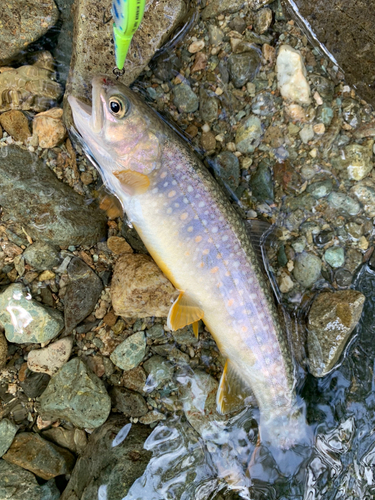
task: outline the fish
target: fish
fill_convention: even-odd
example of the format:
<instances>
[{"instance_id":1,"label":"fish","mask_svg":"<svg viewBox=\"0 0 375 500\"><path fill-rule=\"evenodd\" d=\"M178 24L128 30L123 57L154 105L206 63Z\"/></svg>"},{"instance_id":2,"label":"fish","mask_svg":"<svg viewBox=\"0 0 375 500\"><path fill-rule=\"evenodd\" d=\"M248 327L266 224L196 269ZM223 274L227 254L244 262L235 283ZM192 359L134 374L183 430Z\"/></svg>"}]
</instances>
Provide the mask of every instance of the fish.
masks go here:
<instances>
[{"instance_id":1,"label":"fish","mask_svg":"<svg viewBox=\"0 0 375 500\"><path fill-rule=\"evenodd\" d=\"M290 346L265 274L261 268L246 226L208 170L187 144L133 91L121 84L104 77L95 77L92 83L92 107L72 96L68 98L76 128L99 168L106 187L118 197L129 221L136 230L155 262L179 292L179 296L171 306L168 317L168 325L173 331L191 324L197 336L199 321L203 321L226 360L217 395L217 410L225 414L252 395L256 398L260 413L260 441L282 450L295 446L307 433L303 405L296 395L296 378Z\"/></svg>"}]
</instances>

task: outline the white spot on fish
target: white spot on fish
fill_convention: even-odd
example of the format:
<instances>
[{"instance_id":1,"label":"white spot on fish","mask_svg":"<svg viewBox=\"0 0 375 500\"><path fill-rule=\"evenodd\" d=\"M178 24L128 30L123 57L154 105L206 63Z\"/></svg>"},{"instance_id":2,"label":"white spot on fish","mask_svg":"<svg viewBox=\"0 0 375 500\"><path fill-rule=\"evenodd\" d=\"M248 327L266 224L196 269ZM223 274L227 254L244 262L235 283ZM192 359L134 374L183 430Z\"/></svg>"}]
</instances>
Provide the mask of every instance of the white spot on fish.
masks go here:
<instances>
[{"instance_id":1,"label":"white spot on fish","mask_svg":"<svg viewBox=\"0 0 375 500\"><path fill-rule=\"evenodd\" d=\"M190 184L187 188L188 193L189 192L193 192L194 190L194 189Z\"/></svg>"},{"instance_id":2,"label":"white spot on fish","mask_svg":"<svg viewBox=\"0 0 375 500\"><path fill-rule=\"evenodd\" d=\"M190 201L186 198L184 198L183 201L183 203L188 204L189 202Z\"/></svg>"},{"instance_id":3,"label":"white spot on fish","mask_svg":"<svg viewBox=\"0 0 375 500\"><path fill-rule=\"evenodd\" d=\"M199 208L203 208L205 206L205 202L204 201L200 201L202 202L199 202L198 206Z\"/></svg>"},{"instance_id":4,"label":"white spot on fish","mask_svg":"<svg viewBox=\"0 0 375 500\"><path fill-rule=\"evenodd\" d=\"M173 180L172 182L172 186L173 184L174 186L177 185L177 181L175 180Z\"/></svg>"},{"instance_id":5,"label":"white spot on fish","mask_svg":"<svg viewBox=\"0 0 375 500\"><path fill-rule=\"evenodd\" d=\"M154 194L158 193L158 188L157 187L152 189L152 193Z\"/></svg>"},{"instance_id":6,"label":"white spot on fish","mask_svg":"<svg viewBox=\"0 0 375 500\"><path fill-rule=\"evenodd\" d=\"M193 230L193 226L189 226L187 230L188 232L192 232Z\"/></svg>"},{"instance_id":7,"label":"white spot on fish","mask_svg":"<svg viewBox=\"0 0 375 500\"><path fill-rule=\"evenodd\" d=\"M169 184L170 183L166 182L163 184L163 187L167 187Z\"/></svg>"},{"instance_id":8,"label":"white spot on fish","mask_svg":"<svg viewBox=\"0 0 375 500\"><path fill-rule=\"evenodd\" d=\"M173 211L171 207L170 206L167 210L167 214L172 214L172 210Z\"/></svg>"},{"instance_id":9,"label":"white spot on fish","mask_svg":"<svg viewBox=\"0 0 375 500\"><path fill-rule=\"evenodd\" d=\"M224 235L222 238L222 241L227 241L228 239L228 235Z\"/></svg>"},{"instance_id":10,"label":"white spot on fish","mask_svg":"<svg viewBox=\"0 0 375 500\"><path fill-rule=\"evenodd\" d=\"M214 227L211 229L212 233L217 233L218 231L218 227L214 226L216 227Z\"/></svg>"}]
</instances>

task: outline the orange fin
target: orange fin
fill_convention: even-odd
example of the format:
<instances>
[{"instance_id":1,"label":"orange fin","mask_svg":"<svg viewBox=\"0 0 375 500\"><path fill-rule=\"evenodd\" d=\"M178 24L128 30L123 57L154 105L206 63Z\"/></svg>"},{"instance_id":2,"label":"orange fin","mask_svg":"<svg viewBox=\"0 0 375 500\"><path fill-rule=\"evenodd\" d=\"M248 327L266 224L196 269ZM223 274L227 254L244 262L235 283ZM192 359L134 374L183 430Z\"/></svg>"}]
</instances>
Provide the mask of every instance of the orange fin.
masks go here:
<instances>
[{"instance_id":1,"label":"orange fin","mask_svg":"<svg viewBox=\"0 0 375 500\"><path fill-rule=\"evenodd\" d=\"M254 398L253 394L250 388L245 384L241 378L233 368L227 359L219 385L217 396L217 411L222 414L225 414L240 410L248 403L250 398Z\"/></svg>"},{"instance_id":2,"label":"orange fin","mask_svg":"<svg viewBox=\"0 0 375 500\"><path fill-rule=\"evenodd\" d=\"M123 218L124 214L121 203L116 196L108 194L103 194L105 195L100 194L100 203L99 208L106 211L107 215L110 219L114 219L119 217Z\"/></svg>"},{"instance_id":3,"label":"orange fin","mask_svg":"<svg viewBox=\"0 0 375 500\"><path fill-rule=\"evenodd\" d=\"M148 176L138 172L130 170L123 170L114 172L114 176L119 180L123 188L127 194L132 195L136 195L145 193L149 187L150 183Z\"/></svg>"},{"instance_id":4,"label":"orange fin","mask_svg":"<svg viewBox=\"0 0 375 500\"><path fill-rule=\"evenodd\" d=\"M194 322L192 326L195 337L198 338L199 334L199 321L195 321L197 322Z\"/></svg>"},{"instance_id":5,"label":"orange fin","mask_svg":"<svg viewBox=\"0 0 375 500\"><path fill-rule=\"evenodd\" d=\"M195 334L194 324L204 317L204 311L198 307L184 292L180 292L179 296L173 304L169 312L167 323L169 327L174 331L182 328L188 325L193 324L193 329Z\"/></svg>"}]
</instances>

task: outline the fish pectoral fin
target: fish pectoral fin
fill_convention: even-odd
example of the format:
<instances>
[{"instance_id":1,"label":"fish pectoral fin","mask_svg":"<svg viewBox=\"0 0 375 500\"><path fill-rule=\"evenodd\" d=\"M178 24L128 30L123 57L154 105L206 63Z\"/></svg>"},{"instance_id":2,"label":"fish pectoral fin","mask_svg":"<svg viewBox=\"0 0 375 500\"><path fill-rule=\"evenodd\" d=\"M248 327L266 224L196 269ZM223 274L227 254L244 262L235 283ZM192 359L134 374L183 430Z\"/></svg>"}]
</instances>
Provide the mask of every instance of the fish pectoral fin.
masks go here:
<instances>
[{"instance_id":1,"label":"fish pectoral fin","mask_svg":"<svg viewBox=\"0 0 375 500\"><path fill-rule=\"evenodd\" d=\"M246 399L254 397L251 390L244 382L237 372L232 366L227 359L219 385L216 402L217 402L217 411L221 414L225 414L240 410L246 405Z\"/></svg>"},{"instance_id":2,"label":"fish pectoral fin","mask_svg":"<svg viewBox=\"0 0 375 500\"><path fill-rule=\"evenodd\" d=\"M150 181L147 175L141 173L136 171L130 170L121 170L113 173L115 177L119 180L123 189L130 195L135 195L142 194L146 192L150 185Z\"/></svg>"},{"instance_id":3,"label":"fish pectoral fin","mask_svg":"<svg viewBox=\"0 0 375 500\"><path fill-rule=\"evenodd\" d=\"M168 327L174 331L184 327L188 325L193 324L193 331L197 337L198 321L204 317L204 313L202 309L187 295L181 291L179 296L173 304L169 312L167 322Z\"/></svg>"}]
</instances>

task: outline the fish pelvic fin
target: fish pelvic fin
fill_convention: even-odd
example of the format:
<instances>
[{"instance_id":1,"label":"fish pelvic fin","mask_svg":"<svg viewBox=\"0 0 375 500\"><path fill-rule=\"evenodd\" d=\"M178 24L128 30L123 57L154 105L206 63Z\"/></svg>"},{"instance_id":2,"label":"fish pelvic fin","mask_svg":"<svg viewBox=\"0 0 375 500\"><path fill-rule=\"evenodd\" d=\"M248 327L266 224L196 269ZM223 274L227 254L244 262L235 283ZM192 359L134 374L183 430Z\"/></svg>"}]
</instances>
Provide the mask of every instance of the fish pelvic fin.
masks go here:
<instances>
[{"instance_id":1,"label":"fish pelvic fin","mask_svg":"<svg viewBox=\"0 0 375 500\"><path fill-rule=\"evenodd\" d=\"M147 175L141 173L136 171L128 170L121 170L113 173L116 178L118 179L121 184L121 186L128 195L132 196L141 194L145 193L148 189L150 185L150 181Z\"/></svg>"},{"instance_id":2,"label":"fish pelvic fin","mask_svg":"<svg viewBox=\"0 0 375 500\"><path fill-rule=\"evenodd\" d=\"M217 411L221 414L225 414L240 410L251 400L255 397L254 396L251 390L238 374L234 367L231 364L227 359L219 385L216 402L217 402Z\"/></svg>"},{"instance_id":3,"label":"fish pelvic fin","mask_svg":"<svg viewBox=\"0 0 375 500\"><path fill-rule=\"evenodd\" d=\"M167 324L170 329L174 331L191 324L193 325L193 330L195 335L198 336L198 321L204 317L204 312L188 295L181 291L178 297L171 307L168 315Z\"/></svg>"}]
</instances>

